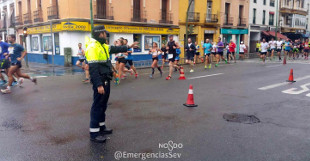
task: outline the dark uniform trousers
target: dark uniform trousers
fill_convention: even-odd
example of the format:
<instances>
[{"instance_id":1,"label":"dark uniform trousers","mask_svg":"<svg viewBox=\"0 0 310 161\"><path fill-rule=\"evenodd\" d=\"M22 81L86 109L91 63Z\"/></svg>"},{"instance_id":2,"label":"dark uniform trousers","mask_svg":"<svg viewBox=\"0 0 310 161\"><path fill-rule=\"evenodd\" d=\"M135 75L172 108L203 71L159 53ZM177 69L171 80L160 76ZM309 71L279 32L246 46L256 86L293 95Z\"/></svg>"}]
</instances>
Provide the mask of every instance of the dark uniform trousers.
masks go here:
<instances>
[{"instance_id":1,"label":"dark uniform trousers","mask_svg":"<svg viewBox=\"0 0 310 161\"><path fill-rule=\"evenodd\" d=\"M90 125L90 129L98 129L90 132L91 137L94 138L98 136L99 134L99 130L103 130L105 127L105 117L106 117L105 113L107 108L107 104L109 99L110 93L110 80L106 80L103 82L104 92L105 90L104 94L99 94L96 86L94 84L93 87L93 92L94 90L93 99L93 103L91 108L90 119L91 117Z\"/></svg>"}]
</instances>

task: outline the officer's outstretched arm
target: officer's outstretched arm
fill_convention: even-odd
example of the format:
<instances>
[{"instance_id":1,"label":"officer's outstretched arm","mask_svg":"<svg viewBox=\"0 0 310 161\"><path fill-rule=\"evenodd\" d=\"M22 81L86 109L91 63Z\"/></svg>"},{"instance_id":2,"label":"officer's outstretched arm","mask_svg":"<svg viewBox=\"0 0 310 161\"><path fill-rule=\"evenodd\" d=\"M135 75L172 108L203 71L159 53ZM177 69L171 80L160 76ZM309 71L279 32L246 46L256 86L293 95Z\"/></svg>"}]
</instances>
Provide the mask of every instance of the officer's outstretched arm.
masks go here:
<instances>
[{"instance_id":1,"label":"officer's outstretched arm","mask_svg":"<svg viewBox=\"0 0 310 161\"><path fill-rule=\"evenodd\" d=\"M110 46L110 48L109 49L111 54L116 53L128 52L126 51L128 50L127 46Z\"/></svg>"}]
</instances>

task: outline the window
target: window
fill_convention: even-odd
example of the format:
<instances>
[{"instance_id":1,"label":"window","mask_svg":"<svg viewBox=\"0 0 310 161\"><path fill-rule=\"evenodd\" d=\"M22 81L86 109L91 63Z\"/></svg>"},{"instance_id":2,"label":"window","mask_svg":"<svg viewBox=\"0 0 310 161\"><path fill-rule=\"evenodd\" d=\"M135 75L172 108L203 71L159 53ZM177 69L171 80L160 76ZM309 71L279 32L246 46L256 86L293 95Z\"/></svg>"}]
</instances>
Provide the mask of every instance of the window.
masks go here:
<instances>
[{"instance_id":1,"label":"window","mask_svg":"<svg viewBox=\"0 0 310 161\"><path fill-rule=\"evenodd\" d=\"M275 5L275 0L270 0L270 6L274 7Z\"/></svg>"},{"instance_id":2,"label":"window","mask_svg":"<svg viewBox=\"0 0 310 161\"><path fill-rule=\"evenodd\" d=\"M145 37L144 42L144 50L149 50L151 49L154 42L157 43L157 44L160 49L161 44L160 46L160 36L145 36L144 39Z\"/></svg>"},{"instance_id":3,"label":"window","mask_svg":"<svg viewBox=\"0 0 310 161\"><path fill-rule=\"evenodd\" d=\"M141 47L142 49L141 43L142 45L142 41L141 36L142 38L141 34L134 34L133 37L134 42L139 42L138 47L139 48L134 48L134 52L141 52Z\"/></svg>"},{"instance_id":4,"label":"window","mask_svg":"<svg viewBox=\"0 0 310 161\"><path fill-rule=\"evenodd\" d=\"M59 37L59 33L54 33L54 37L55 49L55 53L56 55L60 55L60 48Z\"/></svg>"},{"instance_id":5,"label":"window","mask_svg":"<svg viewBox=\"0 0 310 161\"><path fill-rule=\"evenodd\" d=\"M254 7L253 12L253 24L256 24L256 9Z\"/></svg>"},{"instance_id":6,"label":"window","mask_svg":"<svg viewBox=\"0 0 310 161\"><path fill-rule=\"evenodd\" d=\"M273 26L274 24L274 14L269 14L269 25Z\"/></svg>"},{"instance_id":7,"label":"window","mask_svg":"<svg viewBox=\"0 0 310 161\"><path fill-rule=\"evenodd\" d=\"M254 0L254 3L257 3L257 0Z\"/></svg>"},{"instance_id":8,"label":"window","mask_svg":"<svg viewBox=\"0 0 310 161\"><path fill-rule=\"evenodd\" d=\"M266 5L266 0L263 0L263 4Z\"/></svg>"},{"instance_id":9,"label":"window","mask_svg":"<svg viewBox=\"0 0 310 161\"><path fill-rule=\"evenodd\" d=\"M262 24L265 25L265 20L266 12L267 11L263 10L263 15Z\"/></svg>"},{"instance_id":10,"label":"window","mask_svg":"<svg viewBox=\"0 0 310 161\"><path fill-rule=\"evenodd\" d=\"M43 51L52 51L52 45L53 45L52 41L52 37L50 36L43 36Z\"/></svg>"},{"instance_id":11,"label":"window","mask_svg":"<svg viewBox=\"0 0 310 161\"><path fill-rule=\"evenodd\" d=\"M30 41L31 45L31 51L39 51L39 37L37 36L33 36L29 37L32 39Z\"/></svg>"}]
</instances>

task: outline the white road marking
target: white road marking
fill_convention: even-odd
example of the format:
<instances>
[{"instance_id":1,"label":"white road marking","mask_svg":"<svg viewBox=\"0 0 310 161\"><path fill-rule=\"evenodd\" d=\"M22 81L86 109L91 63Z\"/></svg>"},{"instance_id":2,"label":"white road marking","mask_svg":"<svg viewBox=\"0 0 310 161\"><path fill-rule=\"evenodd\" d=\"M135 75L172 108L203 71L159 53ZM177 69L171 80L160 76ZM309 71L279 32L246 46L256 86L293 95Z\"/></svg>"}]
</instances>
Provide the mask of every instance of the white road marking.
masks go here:
<instances>
[{"instance_id":1,"label":"white road marking","mask_svg":"<svg viewBox=\"0 0 310 161\"><path fill-rule=\"evenodd\" d=\"M279 83L263 87L257 89L262 90L266 90L282 86L289 84L291 83L289 82L282 82L284 83ZM307 75L307 76L295 79L295 81L299 81L303 80L308 79L310 78L310 75Z\"/></svg>"},{"instance_id":2,"label":"white road marking","mask_svg":"<svg viewBox=\"0 0 310 161\"><path fill-rule=\"evenodd\" d=\"M221 75L224 73L217 73L215 74L207 75L195 77L188 78L189 80L201 78L209 77L214 76Z\"/></svg>"},{"instance_id":3,"label":"white road marking","mask_svg":"<svg viewBox=\"0 0 310 161\"><path fill-rule=\"evenodd\" d=\"M298 95L296 94L301 94L310 90L308 89L310 88L306 87L310 85L310 83L308 83L300 86L302 89L298 91L297 88L292 88L282 91L282 93L291 94Z\"/></svg>"},{"instance_id":4,"label":"white road marking","mask_svg":"<svg viewBox=\"0 0 310 161\"><path fill-rule=\"evenodd\" d=\"M35 78L45 78L49 76L47 76L35 76Z\"/></svg>"}]
</instances>

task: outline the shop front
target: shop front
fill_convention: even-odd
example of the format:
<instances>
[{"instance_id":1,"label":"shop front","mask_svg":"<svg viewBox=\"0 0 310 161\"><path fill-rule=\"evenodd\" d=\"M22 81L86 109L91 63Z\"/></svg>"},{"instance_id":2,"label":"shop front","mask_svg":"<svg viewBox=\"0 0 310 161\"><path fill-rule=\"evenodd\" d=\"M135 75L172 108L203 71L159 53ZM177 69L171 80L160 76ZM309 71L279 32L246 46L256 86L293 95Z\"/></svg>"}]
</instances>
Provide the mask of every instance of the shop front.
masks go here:
<instances>
[{"instance_id":1,"label":"shop front","mask_svg":"<svg viewBox=\"0 0 310 161\"><path fill-rule=\"evenodd\" d=\"M64 52L70 50L71 50L72 58L72 65L78 60L77 52L78 54L78 43L82 43L84 50L85 48L85 37L90 35L91 28L89 22L70 22L67 21L55 24L33 27L28 28L27 46L28 56L28 61L31 62L43 63L52 64L52 60L54 59L54 64L59 65L65 65L65 55L69 52ZM159 47L168 40L168 35L174 35L175 39L178 40L179 29L175 28L151 27L137 26L115 25L105 24L106 30L110 32L109 44L113 44L113 42L121 37L128 39L129 45L135 41L139 41L139 48L135 49L133 55L135 61L151 59L150 54L149 56L148 51L152 46L153 41L157 43Z\"/></svg>"},{"instance_id":2,"label":"shop front","mask_svg":"<svg viewBox=\"0 0 310 161\"><path fill-rule=\"evenodd\" d=\"M248 39L247 41L248 35L247 37L248 31L248 29L233 29L221 28L221 30L220 31L223 38L222 39L223 42L227 44L232 40L236 43L237 48L236 49L236 53L239 54L239 52L240 42L243 41L245 45L246 43L247 45Z\"/></svg>"}]
</instances>

